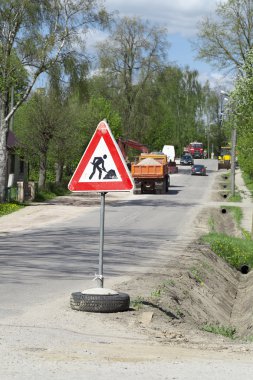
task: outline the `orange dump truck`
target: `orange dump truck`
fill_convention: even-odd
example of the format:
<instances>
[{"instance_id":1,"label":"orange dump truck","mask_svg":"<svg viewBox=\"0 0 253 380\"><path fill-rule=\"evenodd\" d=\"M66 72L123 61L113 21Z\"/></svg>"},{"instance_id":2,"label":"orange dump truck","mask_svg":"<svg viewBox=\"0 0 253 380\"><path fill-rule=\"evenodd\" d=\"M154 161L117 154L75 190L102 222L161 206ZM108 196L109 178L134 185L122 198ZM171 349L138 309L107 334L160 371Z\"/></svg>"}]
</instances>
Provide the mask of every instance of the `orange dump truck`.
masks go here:
<instances>
[{"instance_id":1,"label":"orange dump truck","mask_svg":"<svg viewBox=\"0 0 253 380\"><path fill-rule=\"evenodd\" d=\"M163 194L168 192L168 188L170 184L170 178L168 169L167 156L164 154L151 154L142 153L139 157L139 163L131 163L131 173L135 183L135 189L134 193L139 194L147 192L151 192L159 194Z\"/></svg>"}]
</instances>

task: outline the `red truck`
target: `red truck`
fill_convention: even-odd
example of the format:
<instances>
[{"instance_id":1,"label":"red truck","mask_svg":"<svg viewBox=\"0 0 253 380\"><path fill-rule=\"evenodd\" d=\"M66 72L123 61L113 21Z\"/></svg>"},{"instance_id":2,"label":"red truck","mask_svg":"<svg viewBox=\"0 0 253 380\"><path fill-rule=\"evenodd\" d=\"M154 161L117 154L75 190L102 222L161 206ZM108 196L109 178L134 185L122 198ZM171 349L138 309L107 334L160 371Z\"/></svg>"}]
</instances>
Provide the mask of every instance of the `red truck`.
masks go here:
<instances>
[{"instance_id":1,"label":"red truck","mask_svg":"<svg viewBox=\"0 0 253 380\"><path fill-rule=\"evenodd\" d=\"M195 141L196 142L191 142L188 146L184 148L184 153L189 153L191 154L193 158L203 158L204 156L204 152L203 143Z\"/></svg>"}]
</instances>

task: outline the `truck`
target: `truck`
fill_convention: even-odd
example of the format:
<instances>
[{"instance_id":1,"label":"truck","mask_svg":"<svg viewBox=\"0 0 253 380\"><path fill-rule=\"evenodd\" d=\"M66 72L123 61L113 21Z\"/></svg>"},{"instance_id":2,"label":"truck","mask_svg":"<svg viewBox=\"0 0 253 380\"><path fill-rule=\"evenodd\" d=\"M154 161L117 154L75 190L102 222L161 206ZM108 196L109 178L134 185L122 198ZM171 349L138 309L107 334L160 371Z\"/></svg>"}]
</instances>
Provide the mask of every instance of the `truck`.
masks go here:
<instances>
[{"instance_id":1,"label":"truck","mask_svg":"<svg viewBox=\"0 0 253 380\"><path fill-rule=\"evenodd\" d=\"M226 146L221 147L219 156L218 157L218 170L221 169L230 169L231 167L231 147L228 145Z\"/></svg>"},{"instance_id":2,"label":"truck","mask_svg":"<svg viewBox=\"0 0 253 380\"><path fill-rule=\"evenodd\" d=\"M191 142L188 146L184 148L184 153L189 153L191 154L193 158L203 158L204 156L204 152L203 143L195 141L193 142Z\"/></svg>"},{"instance_id":3,"label":"truck","mask_svg":"<svg viewBox=\"0 0 253 380\"><path fill-rule=\"evenodd\" d=\"M168 166L169 174L173 174L178 173L178 167L177 167L175 159L176 159L175 148L173 145L164 145L162 151L163 153L167 155Z\"/></svg>"},{"instance_id":4,"label":"truck","mask_svg":"<svg viewBox=\"0 0 253 380\"><path fill-rule=\"evenodd\" d=\"M131 164L131 173L134 180L135 186L134 194L140 194L150 192L160 194L164 194L168 192L168 188L170 185L170 180L168 164L166 155L162 153L157 154L155 153L142 153L139 157L139 162Z\"/></svg>"}]
</instances>

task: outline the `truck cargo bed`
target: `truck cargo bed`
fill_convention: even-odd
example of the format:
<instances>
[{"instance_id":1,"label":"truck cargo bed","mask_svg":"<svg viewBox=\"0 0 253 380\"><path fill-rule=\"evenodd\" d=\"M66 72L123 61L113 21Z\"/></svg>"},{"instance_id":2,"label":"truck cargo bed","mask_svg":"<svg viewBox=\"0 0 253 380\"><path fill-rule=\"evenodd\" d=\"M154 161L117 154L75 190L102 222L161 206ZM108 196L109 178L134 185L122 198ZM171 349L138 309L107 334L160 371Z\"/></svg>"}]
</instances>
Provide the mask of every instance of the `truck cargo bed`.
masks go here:
<instances>
[{"instance_id":1,"label":"truck cargo bed","mask_svg":"<svg viewBox=\"0 0 253 380\"><path fill-rule=\"evenodd\" d=\"M131 173L134 179L136 177L141 178L139 177L146 178L163 178L166 173L163 165L151 165L145 166L132 164L131 169Z\"/></svg>"}]
</instances>

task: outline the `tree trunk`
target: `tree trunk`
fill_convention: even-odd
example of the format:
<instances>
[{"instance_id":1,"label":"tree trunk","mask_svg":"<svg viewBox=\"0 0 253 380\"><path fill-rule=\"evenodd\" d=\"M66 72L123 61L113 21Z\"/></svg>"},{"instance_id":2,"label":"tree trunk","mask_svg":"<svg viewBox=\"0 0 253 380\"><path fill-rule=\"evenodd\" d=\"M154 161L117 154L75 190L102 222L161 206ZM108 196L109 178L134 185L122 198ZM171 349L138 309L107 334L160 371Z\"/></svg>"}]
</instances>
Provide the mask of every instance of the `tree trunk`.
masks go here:
<instances>
[{"instance_id":1,"label":"tree trunk","mask_svg":"<svg viewBox=\"0 0 253 380\"><path fill-rule=\"evenodd\" d=\"M63 172L63 164L59 162L57 162L55 167L56 169L55 168L56 180L56 184L60 184L62 180Z\"/></svg>"},{"instance_id":2,"label":"tree trunk","mask_svg":"<svg viewBox=\"0 0 253 380\"><path fill-rule=\"evenodd\" d=\"M38 187L39 189L43 189L45 188L46 180L46 173L47 161L47 157L46 153L41 153L39 167L39 178Z\"/></svg>"},{"instance_id":3,"label":"tree trunk","mask_svg":"<svg viewBox=\"0 0 253 380\"><path fill-rule=\"evenodd\" d=\"M6 201L6 196L7 176L7 156L8 158L7 149L7 126L5 120L4 110L0 102L0 108L1 112L0 117L0 202L3 203Z\"/></svg>"}]
</instances>

